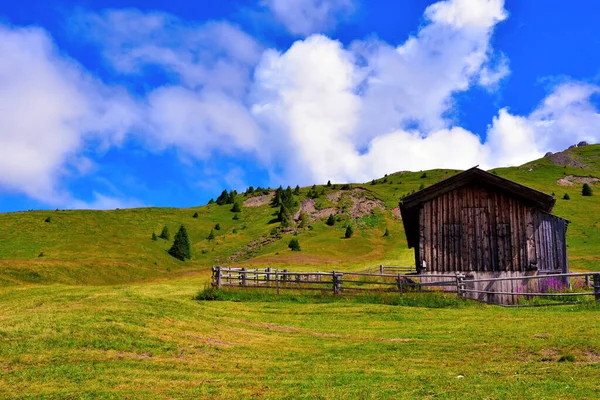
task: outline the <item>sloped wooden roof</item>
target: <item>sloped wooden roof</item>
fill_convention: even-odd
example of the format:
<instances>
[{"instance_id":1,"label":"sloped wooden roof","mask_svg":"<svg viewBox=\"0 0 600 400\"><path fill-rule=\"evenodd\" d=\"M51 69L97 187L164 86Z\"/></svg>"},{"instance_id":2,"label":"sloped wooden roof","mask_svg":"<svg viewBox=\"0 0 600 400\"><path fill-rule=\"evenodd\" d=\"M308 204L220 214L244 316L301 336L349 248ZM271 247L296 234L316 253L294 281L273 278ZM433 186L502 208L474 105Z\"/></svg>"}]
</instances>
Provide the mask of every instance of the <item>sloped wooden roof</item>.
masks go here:
<instances>
[{"instance_id":1,"label":"sloped wooden roof","mask_svg":"<svg viewBox=\"0 0 600 400\"><path fill-rule=\"evenodd\" d=\"M443 194L464 186L475 183L482 186L487 187L507 193L534 207L538 208L547 213L551 212L556 200L552 196L490 173L475 167L441 181L406 197L400 201L400 209L404 225L409 248L418 245L419 229L418 211L423 203L427 202Z\"/></svg>"}]
</instances>

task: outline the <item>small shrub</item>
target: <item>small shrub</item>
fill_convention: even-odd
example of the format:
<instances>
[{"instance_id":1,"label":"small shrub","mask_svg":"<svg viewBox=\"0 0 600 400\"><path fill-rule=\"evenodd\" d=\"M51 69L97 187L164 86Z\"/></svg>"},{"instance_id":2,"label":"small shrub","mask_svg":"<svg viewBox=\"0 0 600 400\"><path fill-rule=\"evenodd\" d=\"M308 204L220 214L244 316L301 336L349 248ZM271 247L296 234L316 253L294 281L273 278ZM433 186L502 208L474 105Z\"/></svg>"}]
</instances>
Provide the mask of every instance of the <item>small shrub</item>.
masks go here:
<instances>
[{"instance_id":1,"label":"small shrub","mask_svg":"<svg viewBox=\"0 0 600 400\"><path fill-rule=\"evenodd\" d=\"M44 257L44 253L42 252L40 252L38 256L39 257Z\"/></svg>"},{"instance_id":2,"label":"small shrub","mask_svg":"<svg viewBox=\"0 0 600 400\"><path fill-rule=\"evenodd\" d=\"M427 178L427 174L425 171L421 176L420 178L423 179Z\"/></svg>"},{"instance_id":3,"label":"small shrub","mask_svg":"<svg viewBox=\"0 0 600 400\"><path fill-rule=\"evenodd\" d=\"M239 220L239 218L240 218L238 213L236 213L233 217L232 219L235 220Z\"/></svg>"},{"instance_id":4,"label":"small shrub","mask_svg":"<svg viewBox=\"0 0 600 400\"><path fill-rule=\"evenodd\" d=\"M389 237L390 235L389 230L387 227L383 235L383 237Z\"/></svg>"},{"instance_id":5,"label":"small shrub","mask_svg":"<svg viewBox=\"0 0 600 400\"><path fill-rule=\"evenodd\" d=\"M197 300L211 301L218 300L222 298L222 291L219 291L221 290L210 287L206 287L196 295L194 299Z\"/></svg>"},{"instance_id":6,"label":"small shrub","mask_svg":"<svg viewBox=\"0 0 600 400\"><path fill-rule=\"evenodd\" d=\"M562 355L558 360L558 362L573 362L575 361L575 357L572 355Z\"/></svg>"},{"instance_id":7,"label":"small shrub","mask_svg":"<svg viewBox=\"0 0 600 400\"><path fill-rule=\"evenodd\" d=\"M218 223L214 226L214 230L220 230L221 228L220 223Z\"/></svg>"},{"instance_id":8,"label":"small shrub","mask_svg":"<svg viewBox=\"0 0 600 400\"><path fill-rule=\"evenodd\" d=\"M422 184L419 186L419 190L421 190L425 188L424 184Z\"/></svg>"},{"instance_id":9,"label":"small shrub","mask_svg":"<svg viewBox=\"0 0 600 400\"><path fill-rule=\"evenodd\" d=\"M335 216L334 218L333 214L330 214L326 222L327 225L330 226L334 226L336 221L335 220Z\"/></svg>"},{"instance_id":10,"label":"small shrub","mask_svg":"<svg viewBox=\"0 0 600 400\"><path fill-rule=\"evenodd\" d=\"M354 231L351 225L348 225L345 232L345 238L351 238L353 235Z\"/></svg>"},{"instance_id":11,"label":"small shrub","mask_svg":"<svg viewBox=\"0 0 600 400\"><path fill-rule=\"evenodd\" d=\"M592 196L593 194L592 188L591 188L589 184L585 183L582 188L582 195L585 196Z\"/></svg>"},{"instance_id":12,"label":"small shrub","mask_svg":"<svg viewBox=\"0 0 600 400\"><path fill-rule=\"evenodd\" d=\"M561 198L564 200L570 200L570 197L568 193L565 193L563 197Z\"/></svg>"},{"instance_id":13,"label":"small shrub","mask_svg":"<svg viewBox=\"0 0 600 400\"><path fill-rule=\"evenodd\" d=\"M156 234L153 232L152 235L152 241L157 241L157 239L158 239Z\"/></svg>"},{"instance_id":14,"label":"small shrub","mask_svg":"<svg viewBox=\"0 0 600 400\"><path fill-rule=\"evenodd\" d=\"M49 215L45 220L44 222L49 223L53 220L51 218Z\"/></svg>"},{"instance_id":15,"label":"small shrub","mask_svg":"<svg viewBox=\"0 0 600 400\"><path fill-rule=\"evenodd\" d=\"M298 239L296 238L292 238L289 243L288 246L292 251L301 251L300 245Z\"/></svg>"},{"instance_id":16,"label":"small shrub","mask_svg":"<svg viewBox=\"0 0 600 400\"><path fill-rule=\"evenodd\" d=\"M211 228L211 230L208 236L207 235L207 240L213 240L215 239L215 235L213 230Z\"/></svg>"},{"instance_id":17,"label":"small shrub","mask_svg":"<svg viewBox=\"0 0 600 400\"><path fill-rule=\"evenodd\" d=\"M198 212L196 212L193 214L193 218L198 218L199 215Z\"/></svg>"},{"instance_id":18,"label":"small shrub","mask_svg":"<svg viewBox=\"0 0 600 400\"><path fill-rule=\"evenodd\" d=\"M168 240L170 239L170 234L167 226L165 225L162 230L160 235L158 236L163 239Z\"/></svg>"},{"instance_id":19,"label":"small shrub","mask_svg":"<svg viewBox=\"0 0 600 400\"><path fill-rule=\"evenodd\" d=\"M203 254L207 254L208 253L208 249L204 248L201 250L202 255Z\"/></svg>"}]
</instances>

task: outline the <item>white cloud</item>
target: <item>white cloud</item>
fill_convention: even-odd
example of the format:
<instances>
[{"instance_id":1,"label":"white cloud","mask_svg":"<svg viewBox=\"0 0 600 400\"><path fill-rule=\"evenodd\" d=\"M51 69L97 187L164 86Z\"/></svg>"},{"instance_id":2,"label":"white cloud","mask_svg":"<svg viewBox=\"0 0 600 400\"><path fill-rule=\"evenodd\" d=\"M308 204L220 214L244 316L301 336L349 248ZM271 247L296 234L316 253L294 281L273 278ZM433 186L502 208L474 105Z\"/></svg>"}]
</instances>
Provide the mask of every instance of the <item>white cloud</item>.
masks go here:
<instances>
[{"instance_id":1,"label":"white cloud","mask_svg":"<svg viewBox=\"0 0 600 400\"><path fill-rule=\"evenodd\" d=\"M69 167L68 161L72 160L74 169L83 172L90 166L78 155L87 139L92 138L105 144L120 142L128 128L136 118L136 108L124 91L105 86L91 77L74 62L59 54L51 39L44 30L37 28L13 28L0 25L0 188L20 192L49 204L63 204L69 200L69 194L60 189L60 179Z\"/></svg>"},{"instance_id":2,"label":"white cloud","mask_svg":"<svg viewBox=\"0 0 600 400\"><path fill-rule=\"evenodd\" d=\"M300 36L307 36L313 33L325 32L335 27L339 19L347 18L354 11L356 6L354 0L263 0L262 4L269 9L276 19L280 21L290 33Z\"/></svg>"},{"instance_id":3,"label":"white cloud","mask_svg":"<svg viewBox=\"0 0 600 400\"><path fill-rule=\"evenodd\" d=\"M229 153L237 151L252 151L258 147L258 129L245 102L251 81L252 69L259 59L262 49L256 41L237 27L226 22L188 23L168 14L160 13L146 13L133 9L123 10L109 10L99 14L80 13L73 22L76 30L102 47L104 55L117 72L130 75L144 75L144 71L150 66L157 67L173 76L162 86L149 88L146 99L147 107L144 114L145 130L141 138L148 147L159 150L169 147L178 148L184 157L190 155L203 159L209 158L214 151Z\"/></svg>"},{"instance_id":4,"label":"white cloud","mask_svg":"<svg viewBox=\"0 0 600 400\"><path fill-rule=\"evenodd\" d=\"M113 210L119 208L121 209L126 208L135 208L144 206L143 202L133 199L124 199L108 196L97 192L93 192L93 200L89 201L77 200L72 200L66 204L67 208L76 209L103 210Z\"/></svg>"},{"instance_id":5,"label":"white cloud","mask_svg":"<svg viewBox=\"0 0 600 400\"><path fill-rule=\"evenodd\" d=\"M349 49L324 36L315 35L296 43L285 53L268 51L257 68L254 97L254 112L272 141L270 148L271 153L285 154L285 171L282 175L289 180L301 173L301 182L335 180L340 181L363 180L399 169L420 169L443 166L458 168L486 163L490 151L476 135L460 128L454 128L448 114L453 111L453 96L478 84L490 87L508 73L507 61L500 56L495 68L491 63L493 52L489 43L494 25L506 17L501 2L483 0L476 8L479 12L474 14L462 1L446 1L430 7L424 13L429 22L402 45L395 47L380 41L355 42Z\"/></svg>"}]
</instances>

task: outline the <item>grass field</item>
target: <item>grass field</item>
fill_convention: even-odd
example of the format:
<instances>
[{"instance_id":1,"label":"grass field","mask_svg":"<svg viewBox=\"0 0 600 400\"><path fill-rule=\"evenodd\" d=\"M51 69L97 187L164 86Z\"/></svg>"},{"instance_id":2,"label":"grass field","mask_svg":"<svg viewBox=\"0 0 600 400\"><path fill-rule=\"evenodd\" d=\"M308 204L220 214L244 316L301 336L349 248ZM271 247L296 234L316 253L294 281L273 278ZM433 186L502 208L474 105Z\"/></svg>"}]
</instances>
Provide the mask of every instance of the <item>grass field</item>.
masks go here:
<instances>
[{"instance_id":1,"label":"grass field","mask_svg":"<svg viewBox=\"0 0 600 400\"><path fill-rule=\"evenodd\" d=\"M35 286L0 288L0 398L200 398L205 397L240 398L465 398L599 398L597 379L600 369L600 307L594 305L520 309L507 309L449 299L445 308L380 305L377 298L288 297L260 296L254 301L198 301L192 299L208 277L197 276L147 284L120 286Z\"/></svg>"},{"instance_id":2,"label":"grass field","mask_svg":"<svg viewBox=\"0 0 600 400\"><path fill-rule=\"evenodd\" d=\"M375 295L343 297L263 293L229 294L219 301L196 301L196 294L208 284L211 264L224 263L258 238L281 236L234 262L238 265L315 269L361 269L383 264L411 264L412 250L407 249L402 224L392 212L400 196L451 175L454 171L438 170L390 175L373 184L363 184L365 195L381 200L387 207L351 221L357 233L350 239L342 239L347 218L330 227L322 220L311 221L311 228L296 232L303 251L290 253L287 244L294 233L273 233L275 209L266 206L243 209L238 220L230 207L213 205L186 209L145 209L102 211L40 211L0 214L0 398L308 398L312 399L445 398L537 399L542 398L600 398L600 306L593 301L580 305L513 309L489 306L457 299L454 295L394 298ZM569 175L600 176L600 145L570 150L572 157L586 164L586 169L553 165L545 158L520 167L496 170L499 175L557 195L555 213L570 220L568 235L570 264L573 269L600 271L600 193L582 198L580 185L560 186L556 180ZM188 227L194 254L191 261L179 262L167 254L171 241L150 239L167 224L173 236L182 222ZM337 205L320 198L318 207L343 206L344 198ZM219 223L215 241L206 236ZM572 200L559 200L567 192ZM318 187L330 193L337 189ZM387 227L391 236L382 237Z\"/></svg>"}]
</instances>

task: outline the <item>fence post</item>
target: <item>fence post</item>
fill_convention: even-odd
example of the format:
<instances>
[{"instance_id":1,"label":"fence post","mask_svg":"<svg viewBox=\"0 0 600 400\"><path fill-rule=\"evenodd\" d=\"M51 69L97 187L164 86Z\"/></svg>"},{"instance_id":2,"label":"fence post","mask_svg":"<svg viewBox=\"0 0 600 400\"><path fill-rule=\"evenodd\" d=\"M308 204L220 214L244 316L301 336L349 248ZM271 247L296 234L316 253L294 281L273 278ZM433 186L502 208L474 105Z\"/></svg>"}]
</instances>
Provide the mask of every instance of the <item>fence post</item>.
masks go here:
<instances>
[{"instance_id":1,"label":"fence post","mask_svg":"<svg viewBox=\"0 0 600 400\"><path fill-rule=\"evenodd\" d=\"M277 294L279 295L280 290L278 273L278 269L276 269L275 272L275 276L276 286Z\"/></svg>"},{"instance_id":2,"label":"fence post","mask_svg":"<svg viewBox=\"0 0 600 400\"><path fill-rule=\"evenodd\" d=\"M380 274L384 274L384 266L382 265L379 266L380 270Z\"/></svg>"},{"instance_id":3,"label":"fence post","mask_svg":"<svg viewBox=\"0 0 600 400\"><path fill-rule=\"evenodd\" d=\"M335 269L332 273L333 291L335 296L336 295L339 294L341 287L338 275L336 274Z\"/></svg>"},{"instance_id":4,"label":"fence post","mask_svg":"<svg viewBox=\"0 0 600 400\"><path fill-rule=\"evenodd\" d=\"M215 267L214 268L215 271L214 271L216 279L216 287L219 288L221 287L221 267L219 266Z\"/></svg>"},{"instance_id":5,"label":"fence post","mask_svg":"<svg viewBox=\"0 0 600 400\"><path fill-rule=\"evenodd\" d=\"M240 274L241 278L241 282L242 286L247 286L247 277L246 268L242 268Z\"/></svg>"},{"instance_id":6,"label":"fence post","mask_svg":"<svg viewBox=\"0 0 600 400\"><path fill-rule=\"evenodd\" d=\"M594 274L593 276L593 280L594 296L596 301L600 301L600 274Z\"/></svg>"},{"instance_id":7,"label":"fence post","mask_svg":"<svg viewBox=\"0 0 600 400\"><path fill-rule=\"evenodd\" d=\"M457 273L456 275L457 285L457 293L459 297L463 297L464 295L464 291L465 285L464 281L465 275L461 273Z\"/></svg>"},{"instance_id":8,"label":"fence post","mask_svg":"<svg viewBox=\"0 0 600 400\"><path fill-rule=\"evenodd\" d=\"M287 274L288 270L287 269L283 269L282 272L282 280L284 284L287 280Z\"/></svg>"},{"instance_id":9,"label":"fence post","mask_svg":"<svg viewBox=\"0 0 600 400\"><path fill-rule=\"evenodd\" d=\"M268 285L271 279L270 278L271 268L266 268L265 271L266 275L265 273L265 281L267 282L267 286Z\"/></svg>"},{"instance_id":10,"label":"fence post","mask_svg":"<svg viewBox=\"0 0 600 400\"><path fill-rule=\"evenodd\" d=\"M585 283L586 287L590 287L590 275L586 275L585 278Z\"/></svg>"},{"instance_id":11,"label":"fence post","mask_svg":"<svg viewBox=\"0 0 600 400\"><path fill-rule=\"evenodd\" d=\"M403 292L402 287L401 275L402 274L398 273L397 280L398 289L401 294Z\"/></svg>"}]
</instances>

